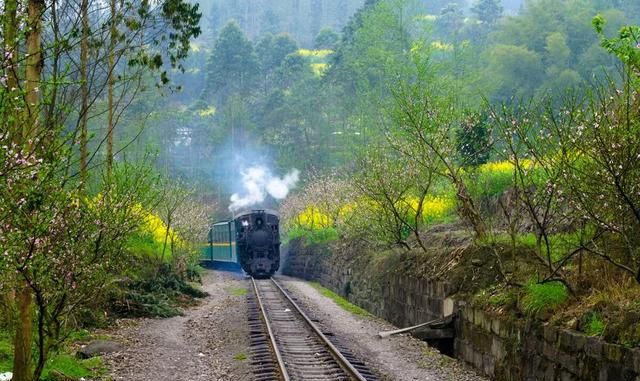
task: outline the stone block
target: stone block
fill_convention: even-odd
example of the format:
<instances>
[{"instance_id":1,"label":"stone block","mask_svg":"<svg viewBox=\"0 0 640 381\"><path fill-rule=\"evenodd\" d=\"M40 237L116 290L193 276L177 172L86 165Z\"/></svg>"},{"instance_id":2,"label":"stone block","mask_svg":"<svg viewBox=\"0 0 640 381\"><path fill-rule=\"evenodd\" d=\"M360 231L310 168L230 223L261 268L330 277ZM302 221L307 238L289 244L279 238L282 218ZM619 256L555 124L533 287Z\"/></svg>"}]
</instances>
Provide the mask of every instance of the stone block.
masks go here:
<instances>
[{"instance_id":1,"label":"stone block","mask_svg":"<svg viewBox=\"0 0 640 381\"><path fill-rule=\"evenodd\" d=\"M559 379L559 381L575 381L579 380L576 378L576 376L569 372L563 371L561 371Z\"/></svg>"},{"instance_id":2,"label":"stone block","mask_svg":"<svg viewBox=\"0 0 640 381\"><path fill-rule=\"evenodd\" d=\"M491 320L491 327L490 332L491 332L496 335L500 336L500 328L503 322L499 319L498 318L494 318L492 319Z\"/></svg>"},{"instance_id":3,"label":"stone block","mask_svg":"<svg viewBox=\"0 0 640 381\"><path fill-rule=\"evenodd\" d=\"M455 301L451 298L447 298L442 301L442 312L443 316L448 316L453 314L455 305Z\"/></svg>"},{"instance_id":4,"label":"stone block","mask_svg":"<svg viewBox=\"0 0 640 381\"><path fill-rule=\"evenodd\" d=\"M543 353L544 357L551 361L552 361L556 360L558 353L558 351L555 345L556 344L551 344L545 342L543 346Z\"/></svg>"},{"instance_id":5,"label":"stone block","mask_svg":"<svg viewBox=\"0 0 640 381\"><path fill-rule=\"evenodd\" d=\"M634 372L638 373L639 376L640 374L640 348L635 348L633 349L628 349L627 351L627 355L628 361L625 361L625 364L631 368Z\"/></svg>"},{"instance_id":6,"label":"stone block","mask_svg":"<svg viewBox=\"0 0 640 381\"><path fill-rule=\"evenodd\" d=\"M603 352L604 358L613 363L620 363L622 359L623 355L623 347L619 345L615 344L607 343L603 343Z\"/></svg>"},{"instance_id":7,"label":"stone block","mask_svg":"<svg viewBox=\"0 0 640 381\"><path fill-rule=\"evenodd\" d=\"M606 381L626 381L630 379L626 378L625 378L623 369L620 365L614 364L609 364L605 367L606 371Z\"/></svg>"},{"instance_id":8,"label":"stone block","mask_svg":"<svg viewBox=\"0 0 640 381\"><path fill-rule=\"evenodd\" d=\"M579 374L579 368L578 359L575 353L571 352L567 353L559 351L557 357L555 361L559 364L562 369L571 373L575 375Z\"/></svg>"},{"instance_id":9,"label":"stone block","mask_svg":"<svg viewBox=\"0 0 640 381\"><path fill-rule=\"evenodd\" d=\"M461 320L466 322L473 323L473 320L474 310L471 306L467 305L460 311L460 315Z\"/></svg>"},{"instance_id":10,"label":"stone block","mask_svg":"<svg viewBox=\"0 0 640 381\"><path fill-rule=\"evenodd\" d=\"M483 367L482 367L484 374L492 378L495 374L495 361L492 356L485 354L483 357Z\"/></svg>"},{"instance_id":11,"label":"stone block","mask_svg":"<svg viewBox=\"0 0 640 381\"><path fill-rule=\"evenodd\" d=\"M491 348L491 353L494 358L499 362L503 360L506 356L507 354L506 349L503 342L497 338L493 337Z\"/></svg>"},{"instance_id":12,"label":"stone block","mask_svg":"<svg viewBox=\"0 0 640 381\"><path fill-rule=\"evenodd\" d=\"M608 375L607 368L603 366L603 367L600 368L598 377L598 381L609 381L608 379Z\"/></svg>"},{"instance_id":13,"label":"stone block","mask_svg":"<svg viewBox=\"0 0 640 381\"><path fill-rule=\"evenodd\" d=\"M484 331L486 331L487 334L491 334L491 330L492 322L493 318L490 316L485 314L485 318L482 323L482 327Z\"/></svg>"},{"instance_id":14,"label":"stone block","mask_svg":"<svg viewBox=\"0 0 640 381\"><path fill-rule=\"evenodd\" d=\"M603 343L600 339L593 337L587 337L585 342L584 349L585 354L590 357L594 359L598 359L602 356L603 350Z\"/></svg>"},{"instance_id":15,"label":"stone block","mask_svg":"<svg viewBox=\"0 0 640 381\"><path fill-rule=\"evenodd\" d=\"M485 319L485 315L484 312L479 309L475 309L474 311L474 315L473 320L474 325L481 327L483 326L483 323Z\"/></svg>"},{"instance_id":16,"label":"stone block","mask_svg":"<svg viewBox=\"0 0 640 381\"><path fill-rule=\"evenodd\" d=\"M570 353L582 351L585 345L586 341L586 336L573 331L565 330L560 330L558 337L560 348Z\"/></svg>"},{"instance_id":17,"label":"stone block","mask_svg":"<svg viewBox=\"0 0 640 381\"><path fill-rule=\"evenodd\" d=\"M550 325L545 325L543 329L543 334L544 340L548 343L554 343L557 341L558 333L558 329Z\"/></svg>"},{"instance_id":18,"label":"stone block","mask_svg":"<svg viewBox=\"0 0 640 381\"><path fill-rule=\"evenodd\" d=\"M483 370L483 365L484 357L482 353L478 351L474 351L473 354L473 360L472 362L477 369L482 370Z\"/></svg>"},{"instance_id":19,"label":"stone block","mask_svg":"<svg viewBox=\"0 0 640 381\"><path fill-rule=\"evenodd\" d=\"M556 373L556 364L552 363L548 363L544 373L544 377L543 380L546 381L555 381L556 379L555 375Z\"/></svg>"}]
</instances>

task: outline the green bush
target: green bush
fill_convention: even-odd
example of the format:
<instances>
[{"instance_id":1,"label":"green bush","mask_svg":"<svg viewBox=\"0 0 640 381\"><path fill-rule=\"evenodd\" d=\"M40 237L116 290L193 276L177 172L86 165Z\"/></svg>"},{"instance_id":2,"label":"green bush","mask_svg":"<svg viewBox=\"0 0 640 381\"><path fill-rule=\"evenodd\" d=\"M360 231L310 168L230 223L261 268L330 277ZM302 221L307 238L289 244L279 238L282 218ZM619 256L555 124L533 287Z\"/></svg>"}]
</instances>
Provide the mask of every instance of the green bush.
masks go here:
<instances>
[{"instance_id":1,"label":"green bush","mask_svg":"<svg viewBox=\"0 0 640 381\"><path fill-rule=\"evenodd\" d=\"M287 241L299 238L304 238L307 244L323 244L331 242L337 240L339 237L338 233L336 229L332 227L318 228L312 228L312 229L301 227L294 227L289 230L287 236Z\"/></svg>"},{"instance_id":2,"label":"green bush","mask_svg":"<svg viewBox=\"0 0 640 381\"><path fill-rule=\"evenodd\" d=\"M564 303L568 298L568 291L565 285L559 282L538 283L534 282L530 282L525 285L525 293L521 301L522 310L526 313L533 315L546 311L553 310Z\"/></svg>"},{"instance_id":3,"label":"green bush","mask_svg":"<svg viewBox=\"0 0 640 381\"><path fill-rule=\"evenodd\" d=\"M186 299L207 297L206 293L191 285L177 275L168 264L162 264L155 274L138 274L137 278L124 282L113 289L108 304L112 313L121 317L170 317L182 314L178 307Z\"/></svg>"},{"instance_id":4,"label":"green bush","mask_svg":"<svg viewBox=\"0 0 640 381\"><path fill-rule=\"evenodd\" d=\"M604 332L606 325L605 323L597 313L592 313L589 319L585 328L585 333L590 336L601 336Z\"/></svg>"},{"instance_id":5,"label":"green bush","mask_svg":"<svg viewBox=\"0 0 640 381\"><path fill-rule=\"evenodd\" d=\"M11 341L11 337L8 332L0 331L0 373L6 372L12 370L13 356L13 349Z\"/></svg>"}]
</instances>

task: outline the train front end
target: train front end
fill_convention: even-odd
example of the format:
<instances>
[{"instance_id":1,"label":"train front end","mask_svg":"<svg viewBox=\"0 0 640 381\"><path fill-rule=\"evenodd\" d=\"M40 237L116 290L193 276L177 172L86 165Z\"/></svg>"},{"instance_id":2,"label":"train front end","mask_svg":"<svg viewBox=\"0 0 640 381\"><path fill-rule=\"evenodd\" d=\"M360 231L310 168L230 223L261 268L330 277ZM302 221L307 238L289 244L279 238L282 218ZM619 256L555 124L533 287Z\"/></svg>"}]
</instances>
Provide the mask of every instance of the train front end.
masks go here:
<instances>
[{"instance_id":1,"label":"train front end","mask_svg":"<svg viewBox=\"0 0 640 381\"><path fill-rule=\"evenodd\" d=\"M280 265L279 215L275 211L263 210L252 210L239 214L234 218L236 237L236 246L238 258L241 266L246 273L257 278L266 278L272 276L278 269Z\"/></svg>"}]
</instances>

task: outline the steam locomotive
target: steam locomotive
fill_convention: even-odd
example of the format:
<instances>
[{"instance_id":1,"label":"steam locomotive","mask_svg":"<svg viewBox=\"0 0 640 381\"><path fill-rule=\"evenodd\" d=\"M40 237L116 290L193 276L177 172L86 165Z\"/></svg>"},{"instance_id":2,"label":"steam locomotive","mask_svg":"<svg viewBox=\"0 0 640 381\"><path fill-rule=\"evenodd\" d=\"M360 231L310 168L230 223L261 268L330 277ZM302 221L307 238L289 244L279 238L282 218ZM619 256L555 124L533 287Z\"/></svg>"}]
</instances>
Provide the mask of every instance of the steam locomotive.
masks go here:
<instances>
[{"instance_id":1,"label":"steam locomotive","mask_svg":"<svg viewBox=\"0 0 640 381\"><path fill-rule=\"evenodd\" d=\"M275 211L267 210L252 210L237 214L233 220L216 222L209 231L208 244L201 249L201 261L222 263L238 266L249 275L262 278L269 277L277 271L280 265L279 215Z\"/></svg>"}]
</instances>

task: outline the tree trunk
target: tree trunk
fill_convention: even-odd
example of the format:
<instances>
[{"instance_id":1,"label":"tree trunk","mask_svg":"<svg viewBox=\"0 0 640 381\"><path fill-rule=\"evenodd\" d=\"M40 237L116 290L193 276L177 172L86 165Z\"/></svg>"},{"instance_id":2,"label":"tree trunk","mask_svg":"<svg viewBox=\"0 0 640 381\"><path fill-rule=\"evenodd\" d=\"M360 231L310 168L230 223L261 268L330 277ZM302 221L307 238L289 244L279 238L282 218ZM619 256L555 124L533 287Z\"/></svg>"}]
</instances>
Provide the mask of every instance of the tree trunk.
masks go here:
<instances>
[{"instance_id":1,"label":"tree trunk","mask_svg":"<svg viewBox=\"0 0 640 381\"><path fill-rule=\"evenodd\" d=\"M33 143L33 139L40 133L38 123L40 83L42 67L41 38L42 28L41 16L44 14L45 6L44 0L29 0L28 5L28 22L29 28L27 34L27 45L26 72L26 102L27 118L24 124L23 135L25 147L30 148Z\"/></svg>"},{"instance_id":2,"label":"tree trunk","mask_svg":"<svg viewBox=\"0 0 640 381\"><path fill-rule=\"evenodd\" d=\"M17 323L14 344L13 381L31 381L31 353L32 331L32 293L30 288L23 279L22 287L18 292L17 299L19 319Z\"/></svg>"},{"instance_id":3,"label":"tree trunk","mask_svg":"<svg viewBox=\"0 0 640 381\"><path fill-rule=\"evenodd\" d=\"M88 56L88 39L89 35L88 6L88 0L81 0L82 26L82 37L80 47L80 79L81 83L80 136L80 175L83 188L86 184L88 173L88 150L87 146L88 142L87 119L88 109L88 78L87 74Z\"/></svg>"},{"instance_id":4,"label":"tree trunk","mask_svg":"<svg viewBox=\"0 0 640 381\"><path fill-rule=\"evenodd\" d=\"M110 38L108 58L108 66L109 70L108 75L108 105L107 128L107 155L106 159L107 171L108 176L110 177L113 164L113 148L114 116L114 109L113 94L114 80L115 62L116 30L116 0L110 0L110 10L111 14L110 31Z\"/></svg>"},{"instance_id":5,"label":"tree trunk","mask_svg":"<svg viewBox=\"0 0 640 381\"><path fill-rule=\"evenodd\" d=\"M19 50L17 45L16 38L17 12L18 4L17 0L5 0L4 6L5 22L3 26L4 37L3 56L8 58L6 73L7 79L6 83L9 90L8 99L13 99L15 96L14 92L18 90L18 77L17 73L18 57ZM21 132L16 127L15 119L9 117L15 107L4 107L0 115L6 128L10 133L13 140L21 144ZM13 306L16 294L13 290L2 297L7 306Z\"/></svg>"},{"instance_id":6,"label":"tree trunk","mask_svg":"<svg viewBox=\"0 0 640 381\"><path fill-rule=\"evenodd\" d=\"M44 0L29 0L27 9L28 13L26 73L26 117L23 123L22 142L27 152L31 152L33 148L34 138L38 136L39 132L38 116L39 112L39 89L42 67L41 44L41 34L42 24L41 20L45 7ZM31 354L32 332L32 292L26 280L21 279L17 297L19 320L17 325L14 346L13 381L31 381Z\"/></svg>"},{"instance_id":7,"label":"tree trunk","mask_svg":"<svg viewBox=\"0 0 640 381\"><path fill-rule=\"evenodd\" d=\"M7 99L13 99L18 88L17 67L19 50L17 47L16 37L17 13L18 4L17 0L6 0L4 6L5 22L3 26L4 41L3 52L5 57L9 56L8 63L8 67L6 71L7 78L6 83L10 93ZM20 132L15 130L15 123L11 123L11 118L5 116L13 111L13 107L3 107L3 117L4 123L7 123L7 127L12 134L15 140L20 141Z\"/></svg>"}]
</instances>

